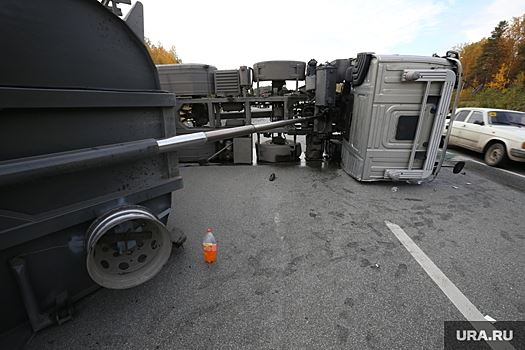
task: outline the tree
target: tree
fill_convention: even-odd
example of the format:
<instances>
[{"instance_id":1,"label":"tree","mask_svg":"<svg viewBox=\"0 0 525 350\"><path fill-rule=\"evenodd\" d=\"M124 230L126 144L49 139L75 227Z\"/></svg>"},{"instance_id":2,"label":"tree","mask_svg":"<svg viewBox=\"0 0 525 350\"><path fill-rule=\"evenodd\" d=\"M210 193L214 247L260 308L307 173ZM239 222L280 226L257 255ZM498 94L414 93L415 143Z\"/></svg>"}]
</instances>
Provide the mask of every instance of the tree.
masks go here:
<instances>
[{"instance_id":1,"label":"tree","mask_svg":"<svg viewBox=\"0 0 525 350\"><path fill-rule=\"evenodd\" d=\"M155 64L175 64L182 63L182 60L178 57L176 53L175 46L173 46L168 50L165 49L160 42L156 45L151 42L148 38L145 38L145 45L152 59Z\"/></svg>"},{"instance_id":2,"label":"tree","mask_svg":"<svg viewBox=\"0 0 525 350\"><path fill-rule=\"evenodd\" d=\"M525 15L513 18L510 22L501 21L492 32L490 37L477 42L464 44L459 47L463 69L465 86L460 96L460 105L466 107L482 107L499 108L525 111Z\"/></svg>"},{"instance_id":3,"label":"tree","mask_svg":"<svg viewBox=\"0 0 525 350\"><path fill-rule=\"evenodd\" d=\"M499 90L501 90L507 87L509 82L508 75L508 71L509 71L507 63L503 63L494 77L488 84L488 88L493 88Z\"/></svg>"},{"instance_id":4,"label":"tree","mask_svg":"<svg viewBox=\"0 0 525 350\"><path fill-rule=\"evenodd\" d=\"M481 55L483 47L487 39L483 39L477 42L468 44L464 44L459 47L460 54L463 67L463 74L465 82L465 87L475 87L480 83L475 80L474 71L475 67L478 60Z\"/></svg>"},{"instance_id":5,"label":"tree","mask_svg":"<svg viewBox=\"0 0 525 350\"><path fill-rule=\"evenodd\" d=\"M473 76L476 81L483 86L485 86L497 72L502 53L505 47L505 41L503 37L508 27L507 21L500 21L499 23L492 32L491 35L483 45L481 54L474 69Z\"/></svg>"},{"instance_id":6,"label":"tree","mask_svg":"<svg viewBox=\"0 0 525 350\"><path fill-rule=\"evenodd\" d=\"M510 49L509 74L509 79L514 79L518 76L520 72L525 72L525 15L513 18L511 23L506 34L511 45Z\"/></svg>"}]
</instances>

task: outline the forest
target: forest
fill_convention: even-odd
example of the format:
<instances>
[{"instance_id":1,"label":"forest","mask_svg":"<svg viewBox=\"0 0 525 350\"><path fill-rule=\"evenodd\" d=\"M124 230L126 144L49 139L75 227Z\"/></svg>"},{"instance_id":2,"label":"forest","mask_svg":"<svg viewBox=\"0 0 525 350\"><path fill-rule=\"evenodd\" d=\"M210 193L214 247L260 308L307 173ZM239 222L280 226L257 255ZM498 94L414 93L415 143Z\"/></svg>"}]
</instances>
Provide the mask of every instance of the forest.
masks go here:
<instances>
[{"instance_id":1,"label":"forest","mask_svg":"<svg viewBox=\"0 0 525 350\"><path fill-rule=\"evenodd\" d=\"M460 106L467 107L484 107L508 109L525 111L525 14L508 21L500 21L489 37L473 43L464 44L454 48L460 52L464 72L464 88L460 96Z\"/></svg>"}]
</instances>

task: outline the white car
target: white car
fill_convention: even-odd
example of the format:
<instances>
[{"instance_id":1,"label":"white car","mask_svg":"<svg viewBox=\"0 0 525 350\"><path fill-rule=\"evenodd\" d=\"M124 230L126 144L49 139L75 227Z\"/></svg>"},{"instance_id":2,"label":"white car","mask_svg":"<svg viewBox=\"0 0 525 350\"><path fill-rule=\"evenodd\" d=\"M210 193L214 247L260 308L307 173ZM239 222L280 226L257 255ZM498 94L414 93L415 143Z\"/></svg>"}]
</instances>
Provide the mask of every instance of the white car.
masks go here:
<instances>
[{"instance_id":1,"label":"white car","mask_svg":"<svg viewBox=\"0 0 525 350\"><path fill-rule=\"evenodd\" d=\"M460 108L456 110L456 115L452 127L449 144L466 148L478 152L483 153L485 162L491 166L496 166L501 165L508 159L520 162L525 162L525 113L517 111L486 108Z\"/></svg>"}]
</instances>

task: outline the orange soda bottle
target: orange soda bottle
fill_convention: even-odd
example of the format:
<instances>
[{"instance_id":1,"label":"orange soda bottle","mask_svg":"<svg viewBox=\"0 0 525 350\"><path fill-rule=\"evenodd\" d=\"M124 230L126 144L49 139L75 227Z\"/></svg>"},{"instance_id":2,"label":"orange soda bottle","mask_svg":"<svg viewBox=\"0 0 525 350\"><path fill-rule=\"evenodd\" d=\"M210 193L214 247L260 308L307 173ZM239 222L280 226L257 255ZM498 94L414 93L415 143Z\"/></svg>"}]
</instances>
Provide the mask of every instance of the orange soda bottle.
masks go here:
<instances>
[{"instance_id":1,"label":"orange soda bottle","mask_svg":"<svg viewBox=\"0 0 525 350\"><path fill-rule=\"evenodd\" d=\"M217 257L217 243L215 238L212 232L212 228L208 228L202 244L203 246L203 251L204 259L206 263L213 263L216 261Z\"/></svg>"}]
</instances>

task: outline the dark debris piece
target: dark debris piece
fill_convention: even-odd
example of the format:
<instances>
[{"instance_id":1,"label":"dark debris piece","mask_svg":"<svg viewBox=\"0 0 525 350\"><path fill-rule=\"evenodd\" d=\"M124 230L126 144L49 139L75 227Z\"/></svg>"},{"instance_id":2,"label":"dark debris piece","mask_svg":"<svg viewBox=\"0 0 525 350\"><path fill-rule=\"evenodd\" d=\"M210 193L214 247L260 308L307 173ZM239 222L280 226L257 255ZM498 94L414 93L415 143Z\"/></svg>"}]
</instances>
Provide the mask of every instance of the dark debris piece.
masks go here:
<instances>
[{"instance_id":1,"label":"dark debris piece","mask_svg":"<svg viewBox=\"0 0 525 350\"><path fill-rule=\"evenodd\" d=\"M272 173L269 178L269 181L273 181L277 178L276 177L275 173Z\"/></svg>"}]
</instances>

